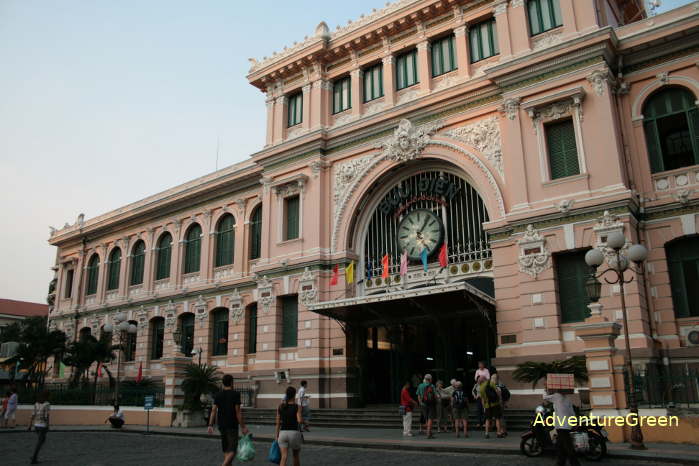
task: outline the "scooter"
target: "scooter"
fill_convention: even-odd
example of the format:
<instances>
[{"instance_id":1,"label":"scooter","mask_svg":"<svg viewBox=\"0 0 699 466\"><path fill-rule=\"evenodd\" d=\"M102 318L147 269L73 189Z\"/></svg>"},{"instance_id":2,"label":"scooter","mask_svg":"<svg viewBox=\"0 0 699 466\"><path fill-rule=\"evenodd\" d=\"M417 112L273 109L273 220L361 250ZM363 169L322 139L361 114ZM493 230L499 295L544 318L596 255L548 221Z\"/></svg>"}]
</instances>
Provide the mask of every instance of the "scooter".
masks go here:
<instances>
[{"instance_id":1,"label":"scooter","mask_svg":"<svg viewBox=\"0 0 699 466\"><path fill-rule=\"evenodd\" d=\"M557 451L556 436L554 428L535 422L539 414L545 419L554 414L551 406L540 405L536 407L534 418L530 424L530 430L522 434L521 438L520 449L523 454L530 457L539 457L545 452L553 452ZM571 430L571 434L576 451L584 456L587 460L600 461L607 454L607 431L598 425L579 426Z\"/></svg>"}]
</instances>

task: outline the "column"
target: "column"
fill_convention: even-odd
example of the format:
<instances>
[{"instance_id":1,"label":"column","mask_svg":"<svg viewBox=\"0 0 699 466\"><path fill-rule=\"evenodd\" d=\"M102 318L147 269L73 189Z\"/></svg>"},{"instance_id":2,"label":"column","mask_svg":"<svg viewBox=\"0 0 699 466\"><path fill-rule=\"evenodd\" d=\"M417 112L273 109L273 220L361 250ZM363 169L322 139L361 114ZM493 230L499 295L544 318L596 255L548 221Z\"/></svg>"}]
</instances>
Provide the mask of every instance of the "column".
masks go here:
<instances>
[{"instance_id":1,"label":"column","mask_svg":"<svg viewBox=\"0 0 699 466\"><path fill-rule=\"evenodd\" d=\"M461 78L468 79L470 76L470 58L468 38L468 25L462 25L454 29L456 53L458 68L457 74Z\"/></svg>"},{"instance_id":2,"label":"column","mask_svg":"<svg viewBox=\"0 0 699 466\"><path fill-rule=\"evenodd\" d=\"M184 240L180 236L180 226L174 230L173 240L171 254L171 265L170 282L173 287L178 288L180 287L182 282L183 260Z\"/></svg>"},{"instance_id":3,"label":"column","mask_svg":"<svg viewBox=\"0 0 699 466\"><path fill-rule=\"evenodd\" d=\"M422 94L426 94L430 92L431 88L431 66L430 45L429 41L425 40L417 44L418 55L417 59L419 86Z\"/></svg>"},{"instance_id":4,"label":"column","mask_svg":"<svg viewBox=\"0 0 699 466\"><path fill-rule=\"evenodd\" d=\"M364 99L363 92L363 70L359 69L355 69L351 71L351 96L352 116L360 117L362 113L362 108Z\"/></svg>"},{"instance_id":5,"label":"column","mask_svg":"<svg viewBox=\"0 0 699 466\"><path fill-rule=\"evenodd\" d=\"M506 210L529 208L527 169L525 160L523 132L531 129L531 121L522 121L520 114L520 99L516 97L505 98L502 109L504 116L501 120L503 134L502 143L502 152L509 155L508 162L504 165L505 179L508 183L508 188L505 192ZM524 131L521 125L525 126Z\"/></svg>"},{"instance_id":6,"label":"column","mask_svg":"<svg viewBox=\"0 0 699 466\"><path fill-rule=\"evenodd\" d=\"M244 275L245 273L248 262L247 236L248 224L246 209L245 210L246 202L243 198L236 201L238 208L238 213L234 230L234 236L235 240L234 247L234 270L237 274Z\"/></svg>"},{"instance_id":7,"label":"column","mask_svg":"<svg viewBox=\"0 0 699 466\"><path fill-rule=\"evenodd\" d=\"M578 28L576 22L576 16L573 4L573 0L559 0L560 4L563 26L564 32L566 35L577 32ZM590 7L593 8L592 2L581 2L584 3L590 3Z\"/></svg>"},{"instance_id":8,"label":"column","mask_svg":"<svg viewBox=\"0 0 699 466\"><path fill-rule=\"evenodd\" d=\"M383 81L384 97L387 107L392 107L395 103L395 58L392 54L387 56L383 57L382 61L383 65Z\"/></svg>"},{"instance_id":9,"label":"column","mask_svg":"<svg viewBox=\"0 0 699 466\"><path fill-rule=\"evenodd\" d=\"M256 369L271 368L277 368L279 360L279 351L282 339L282 308L281 304L277 298L273 295L271 304L266 307L258 300L258 326L257 335ZM266 361L262 363L258 363L257 361Z\"/></svg>"},{"instance_id":10,"label":"column","mask_svg":"<svg viewBox=\"0 0 699 466\"><path fill-rule=\"evenodd\" d=\"M108 270L109 265L107 251L108 253L108 249L106 245L101 246L102 250L102 262L99 269L98 274L98 287L96 299L96 303L103 303L105 300L107 284Z\"/></svg>"},{"instance_id":11,"label":"column","mask_svg":"<svg viewBox=\"0 0 699 466\"><path fill-rule=\"evenodd\" d=\"M271 212L275 210L271 198L271 191L270 187L271 179L263 178L262 211L261 253L261 258L269 259L270 255L272 242L277 243L278 239L275 234L273 225L278 223L272 219L277 218L278 212Z\"/></svg>"},{"instance_id":12,"label":"column","mask_svg":"<svg viewBox=\"0 0 699 466\"><path fill-rule=\"evenodd\" d=\"M276 98L274 106L275 107L274 124L274 145L282 142L284 138L284 134L286 129L287 119L286 120L287 111L286 113L287 105L286 97L287 96L283 95Z\"/></svg>"},{"instance_id":13,"label":"column","mask_svg":"<svg viewBox=\"0 0 699 466\"><path fill-rule=\"evenodd\" d=\"M84 261L85 255L84 251L81 251L76 265L74 270L73 285L72 283L71 298L70 303L72 308L81 304L81 284L84 283L84 277L86 276L84 268Z\"/></svg>"},{"instance_id":14,"label":"column","mask_svg":"<svg viewBox=\"0 0 699 466\"><path fill-rule=\"evenodd\" d=\"M191 363L191 359L182 357L174 357L172 358L163 359L162 363L164 368L165 378L165 394L164 407L169 408L177 406L181 406L184 400L184 393L181 388L181 384L183 380L185 368Z\"/></svg>"},{"instance_id":15,"label":"column","mask_svg":"<svg viewBox=\"0 0 699 466\"><path fill-rule=\"evenodd\" d=\"M267 117L266 136L265 145L268 146L272 145L274 141L275 112L275 100L272 96L272 92L268 89L266 101Z\"/></svg>"},{"instance_id":16,"label":"column","mask_svg":"<svg viewBox=\"0 0 699 466\"><path fill-rule=\"evenodd\" d=\"M144 272L143 289L146 291L153 291L154 269L153 269L155 262L155 251L156 249L155 244L154 231L152 228L148 230L148 238L146 242L147 246L144 261Z\"/></svg>"},{"instance_id":17,"label":"column","mask_svg":"<svg viewBox=\"0 0 699 466\"><path fill-rule=\"evenodd\" d=\"M302 87L302 97L303 101L302 106L302 121L301 125L304 130L308 131L311 127L311 113L312 105L316 104L311 99L311 84L307 84Z\"/></svg>"},{"instance_id":18,"label":"column","mask_svg":"<svg viewBox=\"0 0 699 466\"><path fill-rule=\"evenodd\" d=\"M523 1L514 1L506 12L496 16L496 22L500 48L500 55L503 57L520 54L530 49L530 40L528 22L525 4Z\"/></svg>"},{"instance_id":19,"label":"column","mask_svg":"<svg viewBox=\"0 0 699 466\"><path fill-rule=\"evenodd\" d=\"M200 280L207 280L213 278L213 267L214 263L213 258L213 252L214 248L213 243L215 240L214 233L214 229L211 224L212 216L212 212L208 211L203 215L204 222L203 220L201 239L200 270Z\"/></svg>"},{"instance_id":20,"label":"column","mask_svg":"<svg viewBox=\"0 0 699 466\"><path fill-rule=\"evenodd\" d=\"M509 19L508 18L508 4L507 0L504 0L496 5L494 14L496 22L496 26L498 39L498 44L501 57L507 57L512 55L512 43ZM517 9L524 13L524 8L517 7ZM529 41L527 37L526 48L528 48ZM526 27L526 16L524 26Z\"/></svg>"},{"instance_id":21,"label":"column","mask_svg":"<svg viewBox=\"0 0 699 466\"><path fill-rule=\"evenodd\" d=\"M118 296L127 296L130 283L130 274L132 258L129 246L129 238L125 238L121 240L122 256L122 261L120 265L119 278Z\"/></svg>"}]
</instances>

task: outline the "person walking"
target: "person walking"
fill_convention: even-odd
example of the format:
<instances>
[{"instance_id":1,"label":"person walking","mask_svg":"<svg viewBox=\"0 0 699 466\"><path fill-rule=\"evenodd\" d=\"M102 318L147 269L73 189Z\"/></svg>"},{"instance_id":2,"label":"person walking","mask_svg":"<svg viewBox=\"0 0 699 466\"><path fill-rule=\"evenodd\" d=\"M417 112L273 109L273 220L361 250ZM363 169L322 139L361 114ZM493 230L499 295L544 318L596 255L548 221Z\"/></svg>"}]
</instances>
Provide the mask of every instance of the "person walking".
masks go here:
<instances>
[{"instance_id":1,"label":"person walking","mask_svg":"<svg viewBox=\"0 0 699 466\"><path fill-rule=\"evenodd\" d=\"M297 394L298 403L301 407L302 411L302 417L303 431L310 432L309 426L311 415L310 400L309 402L310 395L307 394L307 381L303 380L300 383L300 387Z\"/></svg>"},{"instance_id":2,"label":"person walking","mask_svg":"<svg viewBox=\"0 0 699 466\"><path fill-rule=\"evenodd\" d=\"M401 390L400 399L400 404L402 413L403 427L403 436L413 436L412 431L412 411L416 404L410 394L410 389L411 385L410 382L406 382Z\"/></svg>"},{"instance_id":3,"label":"person walking","mask_svg":"<svg viewBox=\"0 0 699 466\"><path fill-rule=\"evenodd\" d=\"M10 390L10 395L8 399L7 407L4 414L5 426L14 429L16 425L16 411L18 404L18 399L17 388L13 385Z\"/></svg>"},{"instance_id":4,"label":"person walking","mask_svg":"<svg viewBox=\"0 0 699 466\"><path fill-rule=\"evenodd\" d=\"M281 450L281 457L280 466L286 466L290 449L292 452L294 466L300 466L300 453L303 437L300 429L303 423L302 407L295 402L296 396L296 390L293 386L289 386L286 390L286 400L278 407L276 415L275 437Z\"/></svg>"},{"instance_id":5,"label":"person walking","mask_svg":"<svg viewBox=\"0 0 699 466\"><path fill-rule=\"evenodd\" d=\"M580 464L576 454L570 434L571 430L570 418L575 417L574 407L570 399L566 394L559 391L549 390L547 385L547 394L543 396L544 399L553 403L555 416L554 417L555 428L557 433L557 466L565 466L566 462L573 466L579 466Z\"/></svg>"},{"instance_id":6,"label":"person walking","mask_svg":"<svg viewBox=\"0 0 699 466\"><path fill-rule=\"evenodd\" d=\"M27 431L31 431L32 427L33 427L37 435L37 442L31 460L31 464L38 464L38 454L46 439L46 437L49 427L49 420L50 404L48 401L48 393L44 391L38 394L34 407L33 413L30 419Z\"/></svg>"},{"instance_id":7,"label":"person walking","mask_svg":"<svg viewBox=\"0 0 699 466\"><path fill-rule=\"evenodd\" d=\"M435 387L432 383L432 377L429 373L424 376L423 382L418 387L417 392L419 404L427 426L426 430L428 439L434 438L432 431L433 421L436 417L436 407L437 399Z\"/></svg>"},{"instance_id":8,"label":"person walking","mask_svg":"<svg viewBox=\"0 0 699 466\"><path fill-rule=\"evenodd\" d=\"M444 432L448 432L448 416L450 409L451 391L446 391L441 380L438 380L436 384L437 406L436 404L437 427L438 432L441 432L444 427Z\"/></svg>"},{"instance_id":9,"label":"person walking","mask_svg":"<svg viewBox=\"0 0 699 466\"><path fill-rule=\"evenodd\" d=\"M497 437L502 438L501 424L500 419L502 415L501 408L495 385L490 381L481 376L479 380L479 394L483 404L485 412L485 438L489 438L489 431L491 430L493 421L495 422Z\"/></svg>"},{"instance_id":10,"label":"person walking","mask_svg":"<svg viewBox=\"0 0 699 466\"><path fill-rule=\"evenodd\" d=\"M468 401L466 394L463 390L463 384L459 381L455 381L454 390L452 394L451 401L452 415L454 424L454 428L457 438L459 438L459 434L460 426L463 427L464 438L468 438L468 416L469 412Z\"/></svg>"},{"instance_id":11,"label":"person walking","mask_svg":"<svg viewBox=\"0 0 699 466\"><path fill-rule=\"evenodd\" d=\"M208 433L213 435L213 424L217 421L220 434L224 459L222 466L230 466L235 458L238 443L239 427L244 435L249 432L244 420L241 408L241 400L240 393L232 389L233 379L231 374L227 374L222 377L223 390L216 394L208 425Z\"/></svg>"},{"instance_id":12,"label":"person walking","mask_svg":"<svg viewBox=\"0 0 699 466\"><path fill-rule=\"evenodd\" d=\"M120 406L117 404L115 404L113 413L105 420L105 425L108 421L110 423L112 428L120 428L124 425L125 421L123 412L120 410Z\"/></svg>"}]
</instances>

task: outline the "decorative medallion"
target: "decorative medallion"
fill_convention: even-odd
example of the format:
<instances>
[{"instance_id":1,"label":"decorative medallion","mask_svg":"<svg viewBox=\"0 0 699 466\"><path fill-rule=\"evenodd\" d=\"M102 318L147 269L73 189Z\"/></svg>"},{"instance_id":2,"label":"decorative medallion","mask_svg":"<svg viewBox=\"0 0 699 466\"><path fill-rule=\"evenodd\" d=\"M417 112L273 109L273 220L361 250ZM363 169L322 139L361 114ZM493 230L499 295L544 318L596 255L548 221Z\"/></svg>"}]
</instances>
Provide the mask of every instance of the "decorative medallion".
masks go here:
<instances>
[{"instance_id":1,"label":"decorative medallion","mask_svg":"<svg viewBox=\"0 0 699 466\"><path fill-rule=\"evenodd\" d=\"M550 261L551 255L546 246L546 241L537 230L535 230L531 224L527 226L523 236L518 242L520 249L520 254L518 259L520 267L520 271L536 278L541 273L551 266Z\"/></svg>"},{"instance_id":2,"label":"decorative medallion","mask_svg":"<svg viewBox=\"0 0 699 466\"><path fill-rule=\"evenodd\" d=\"M237 287L230 296L229 301L230 317L234 324L238 324L242 318L244 313L244 308L242 305L242 298L237 289Z\"/></svg>"},{"instance_id":3,"label":"decorative medallion","mask_svg":"<svg viewBox=\"0 0 699 466\"><path fill-rule=\"evenodd\" d=\"M399 161L403 162L415 159L419 157L424 149L430 141L432 135L444 125L441 123L434 123L417 127L412 124L408 119L402 119L399 124L393 135L378 145L377 148L382 148L382 157L388 160Z\"/></svg>"}]
</instances>

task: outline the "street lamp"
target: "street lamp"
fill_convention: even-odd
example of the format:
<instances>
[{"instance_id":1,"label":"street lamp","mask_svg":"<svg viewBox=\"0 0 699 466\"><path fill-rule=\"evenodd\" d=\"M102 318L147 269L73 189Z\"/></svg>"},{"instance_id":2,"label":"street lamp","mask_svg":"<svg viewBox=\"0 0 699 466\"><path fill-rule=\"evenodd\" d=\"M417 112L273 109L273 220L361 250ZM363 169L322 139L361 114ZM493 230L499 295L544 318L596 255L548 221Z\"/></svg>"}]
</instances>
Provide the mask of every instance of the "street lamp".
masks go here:
<instances>
[{"instance_id":1,"label":"street lamp","mask_svg":"<svg viewBox=\"0 0 699 466\"><path fill-rule=\"evenodd\" d=\"M133 335L137 333L137 326L128 322L126 313L120 312L113 317L113 321L115 322L119 338L119 348L117 352L117 369L114 399L115 404L119 404L120 365L122 351L124 351L124 343L127 339L129 335ZM103 330L108 333L112 333L114 326L109 323L104 325Z\"/></svg>"},{"instance_id":2,"label":"street lamp","mask_svg":"<svg viewBox=\"0 0 699 466\"><path fill-rule=\"evenodd\" d=\"M201 361L203 350L201 347L198 349L193 349L191 353L192 356L198 355L198 363L200 367L201 365Z\"/></svg>"},{"instance_id":3,"label":"street lamp","mask_svg":"<svg viewBox=\"0 0 699 466\"><path fill-rule=\"evenodd\" d=\"M628 401L629 411L638 418L638 410L634 382L634 376L626 307L624 285L632 281L633 277L627 280L624 279L624 273L629 267L632 261L638 270L647 257L648 252L645 246L638 244L631 245L626 252L622 253L622 249L626 243L626 239L622 232L612 232L607 238L607 246L613 250L613 254L606 259L609 268L597 274L598 267L602 265L606 256L598 249L592 249L586 253L585 258L587 265L591 267L591 274L585 285L590 300L595 303L599 300L601 292L601 284L597 279L611 271L613 275L612 281L604 277L607 284L619 284L623 319L626 350L626 361L629 383L629 397ZM631 449L646 449L643 440L643 435L638 421L631 429Z\"/></svg>"}]
</instances>

